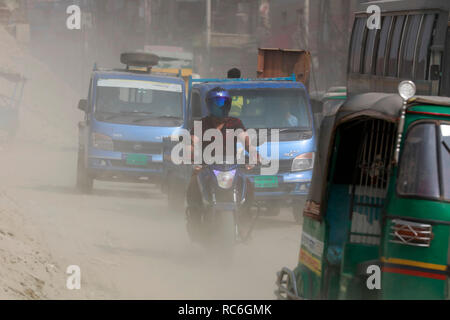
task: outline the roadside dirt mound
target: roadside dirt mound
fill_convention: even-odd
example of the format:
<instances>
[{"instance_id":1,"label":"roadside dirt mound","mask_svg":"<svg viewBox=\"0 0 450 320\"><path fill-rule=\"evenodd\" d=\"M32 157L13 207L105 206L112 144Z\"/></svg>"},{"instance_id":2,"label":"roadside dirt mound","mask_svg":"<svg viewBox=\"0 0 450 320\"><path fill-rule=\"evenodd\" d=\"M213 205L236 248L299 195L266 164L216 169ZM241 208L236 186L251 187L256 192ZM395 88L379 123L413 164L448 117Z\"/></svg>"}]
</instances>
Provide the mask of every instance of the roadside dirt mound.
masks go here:
<instances>
[{"instance_id":1,"label":"roadside dirt mound","mask_svg":"<svg viewBox=\"0 0 450 320\"><path fill-rule=\"evenodd\" d=\"M0 300L9 299L60 299L62 293L53 286L56 283L64 284L63 273L52 260L50 255L39 242L36 236L37 232L24 220L19 210L19 206L4 192L0 192Z\"/></svg>"},{"instance_id":2,"label":"roadside dirt mound","mask_svg":"<svg viewBox=\"0 0 450 320\"><path fill-rule=\"evenodd\" d=\"M27 79L20 114L20 125L17 138L23 140L56 145L72 146L76 145L77 133L77 121L83 116L77 107L79 95L48 69L49 68L31 56L26 49L20 47L12 36L0 27L0 70L23 74ZM0 79L0 93L9 96L12 91L11 85Z\"/></svg>"},{"instance_id":3,"label":"roadside dirt mound","mask_svg":"<svg viewBox=\"0 0 450 320\"><path fill-rule=\"evenodd\" d=\"M19 145L32 146L40 153L49 146L56 149L67 148L75 148L77 144L77 123L82 114L76 108L79 97L76 93L44 65L30 55L25 48L21 48L10 34L0 27L0 71L11 73L18 73L27 78L22 102L19 114L19 127L16 138L11 143L11 147L0 145L0 155L9 155ZM24 210L12 197L8 196L8 186L11 182L0 178L0 299L60 299L64 297L65 273L52 260L46 245L39 241L40 231L35 229L29 220L25 219ZM2 178L8 173L17 174L22 168L16 162L7 164L2 162L0 166ZM0 77L0 96L10 97L14 89L11 83ZM34 165L35 154L27 159L30 167ZM0 110L4 107L0 98ZM43 169L36 167L38 171Z\"/></svg>"}]
</instances>

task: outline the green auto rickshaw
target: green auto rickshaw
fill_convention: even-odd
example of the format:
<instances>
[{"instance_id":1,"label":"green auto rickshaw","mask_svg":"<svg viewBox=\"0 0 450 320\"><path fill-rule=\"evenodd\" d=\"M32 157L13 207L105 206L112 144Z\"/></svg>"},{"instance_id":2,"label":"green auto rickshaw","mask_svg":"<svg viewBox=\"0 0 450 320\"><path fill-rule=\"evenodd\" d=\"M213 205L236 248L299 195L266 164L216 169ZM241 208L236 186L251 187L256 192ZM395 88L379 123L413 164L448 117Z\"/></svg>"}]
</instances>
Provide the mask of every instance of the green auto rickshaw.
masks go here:
<instances>
[{"instance_id":1,"label":"green auto rickshaw","mask_svg":"<svg viewBox=\"0 0 450 320\"><path fill-rule=\"evenodd\" d=\"M333 114L327 115L322 122L311 187L305 210L298 266L292 271L284 267L278 274L276 296L283 299L449 299L450 219L450 98L435 96L415 96L415 84L410 81L403 81L399 86L399 94L389 93L363 93L352 96Z\"/></svg>"}]
</instances>

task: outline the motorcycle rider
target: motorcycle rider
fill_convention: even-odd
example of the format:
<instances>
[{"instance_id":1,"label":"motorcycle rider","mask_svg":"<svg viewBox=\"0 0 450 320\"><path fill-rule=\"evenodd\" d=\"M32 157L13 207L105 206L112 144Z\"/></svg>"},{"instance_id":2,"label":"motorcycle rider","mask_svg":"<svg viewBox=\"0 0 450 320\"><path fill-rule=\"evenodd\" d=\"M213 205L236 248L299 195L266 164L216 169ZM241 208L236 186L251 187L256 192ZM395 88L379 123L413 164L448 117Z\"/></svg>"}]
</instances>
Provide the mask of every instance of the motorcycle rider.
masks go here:
<instances>
[{"instance_id":1,"label":"motorcycle rider","mask_svg":"<svg viewBox=\"0 0 450 320\"><path fill-rule=\"evenodd\" d=\"M250 159L250 163L261 163L261 159L259 155L256 151L256 147L251 144L249 136L245 131L245 127L240 119L229 116L232 103L232 98L228 91L220 87L216 87L208 92L206 96L206 103L209 115L201 119L202 127L202 137L208 129L218 129L222 134L222 140L224 144L223 155L226 155L226 148L227 134L227 130L234 129L242 129L242 131L235 139L234 135L234 150L237 150L236 145L238 139L250 155L257 158ZM186 197L188 207L187 216L188 231L194 239L198 239L201 224L201 220L203 213L203 205L200 191L197 179L198 170L194 170L187 190ZM191 157L194 158L194 153L195 145L200 143L200 137L194 136L194 130L192 127L191 132ZM202 152L211 141L204 142L201 147ZM236 159L235 155L232 156Z\"/></svg>"},{"instance_id":2,"label":"motorcycle rider","mask_svg":"<svg viewBox=\"0 0 450 320\"><path fill-rule=\"evenodd\" d=\"M241 78L241 71L237 68L234 68L230 69L227 73L227 78L230 79L237 79Z\"/></svg>"}]
</instances>

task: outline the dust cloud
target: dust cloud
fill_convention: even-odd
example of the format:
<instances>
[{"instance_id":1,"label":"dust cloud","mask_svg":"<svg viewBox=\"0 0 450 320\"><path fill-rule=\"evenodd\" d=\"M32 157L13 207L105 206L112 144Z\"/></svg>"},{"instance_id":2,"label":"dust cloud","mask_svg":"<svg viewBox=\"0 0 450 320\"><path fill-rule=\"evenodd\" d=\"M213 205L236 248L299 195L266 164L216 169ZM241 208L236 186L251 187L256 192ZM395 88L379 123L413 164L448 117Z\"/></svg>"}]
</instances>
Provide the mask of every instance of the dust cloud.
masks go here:
<instances>
[{"instance_id":1,"label":"dust cloud","mask_svg":"<svg viewBox=\"0 0 450 320\"><path fill-rule=\"evenodd\" d=\"M17 299L270 299L274 297L276 271L286 265L296 265L300 236L300 226L295 224L289 211L284 212L278 217L260 219L252 238L248 243L237 246L234 260L223 263L217 256L190 242L186 232L184 212L172 212L167 209L167 200L157 186L141 184L119 184L98 182L92 195L80 195L75 188L76 165L78 142L78 122L84 117L77 108L78 99L86 97L89 72L96 57L87 59L83 65L74 57L62 55L58 49L74 46L70 39L64 42L41 41L39 49L21 45L7 32L0 27L0 70L19 73L26 77L24 96L20 109L20 125L15 139L1 144L0 174L0 298ZM79 265L82 273L81 289L71 291L66 288L66 268L70 265ZM1 94L7 94L7 84L0 87ZM56 65L48 65L53 59Z\"/></svg>"}]
</instances>

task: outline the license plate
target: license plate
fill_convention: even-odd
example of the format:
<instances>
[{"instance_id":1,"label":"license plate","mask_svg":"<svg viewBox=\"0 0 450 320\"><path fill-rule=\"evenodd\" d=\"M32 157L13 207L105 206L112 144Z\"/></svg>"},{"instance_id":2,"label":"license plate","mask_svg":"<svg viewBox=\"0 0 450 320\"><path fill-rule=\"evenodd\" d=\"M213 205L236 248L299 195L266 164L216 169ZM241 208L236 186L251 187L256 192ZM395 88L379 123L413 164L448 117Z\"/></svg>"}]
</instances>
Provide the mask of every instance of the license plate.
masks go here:
<instances>
[{"instance_id":1,"label":"license plate","mask_svg":"<svg viewBox=\"0 0 450 320\"><path fill-rule=\"evenodd\" d=\"M128 154L126 158L126 164L128 165L143 166L147 165L148 159L149 158L145 155L139 154Z\"/></svg>"},{"instance_id":2,"label":"license plate","mask_svg":"<svg viewBox=\"0 0 450 320\"><path fill-rule=\"evenodd\" d=\"M254 182L255 188L274 188L278 187L278 177L276 176L258 176L254 178Z\"/></svg>"}]
</instances>

